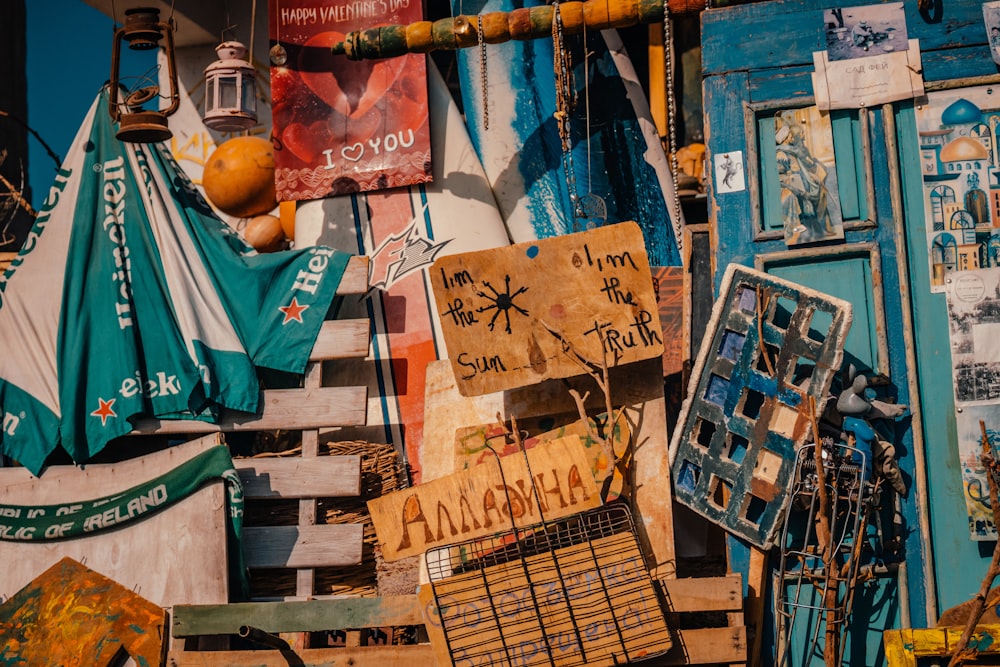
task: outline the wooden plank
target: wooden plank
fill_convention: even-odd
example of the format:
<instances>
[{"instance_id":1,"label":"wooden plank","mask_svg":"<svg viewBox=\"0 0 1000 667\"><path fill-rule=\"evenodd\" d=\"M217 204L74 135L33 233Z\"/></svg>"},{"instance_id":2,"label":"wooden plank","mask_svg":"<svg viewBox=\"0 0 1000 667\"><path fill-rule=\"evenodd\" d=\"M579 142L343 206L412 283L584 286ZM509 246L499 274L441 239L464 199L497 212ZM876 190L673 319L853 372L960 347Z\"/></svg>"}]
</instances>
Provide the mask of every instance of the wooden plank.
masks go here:
<instances>
[{"instance_id":1,"label":"wooden plank","mask_svg":"<svg viewBox=\"0 0 1000 667\"><path fill-rule=\"evenodd\" d=\"M365 294L369 288L369 258L366 256L359 255L349 258L348 263L336 291L336 295L346 295Z\"/></svg>"},{"instance_id":2,"label":"wooden plank","mask_svg":"<svg viewBox=\"0 0 1000 667\"><path fill-rule=\"evenodd\" d=\"M184 603L221 603L228 599L228 578L226 556L226 497L223 482L212 482L186 498L129 525L113 530L95 532L79 538L25 542L0 541L0 599L11 596L48 567L65 557L73 558L160 606ZM18 467L0 469L0 495L6 503L27 505L71 503L123 491L174 468L210 447L221 445L221 435L212 435L119 463L48 467L41 478L35 478L25 469Z\"/></svg>"},{"instance_id":3,"label":"wooden plank","mask_svg":"<svg viewBox=\"0 0 1000 667\"><path fill-rule=\"evenodd\" d=\"M288 654L276 650L266 651L216 651L196 652L170 651L168 664L172 667L286 667L291 664L307 667L432 667L436 664L432 647L428 644L367 647L352 647L313 649L303 649L295 654L295 662L290 663Z\"/></svg>"},{"instance_id":4,"label":"wooden plank","mask_svg":"<svg viewBox=\"0 0 1000 667\"><path fill-rule=\"evenodd\" d=\"M344 566L356 565L362 563L363 524L321 524L317 525L250 527L243 527L243 537L245 558L248 568L302 568Z\"/></svg>"},{"instance_id":5,"label":"wooden plank","mask_svg":"<svg viewBox=\"0 0 1000 667\"><path fill-rule=\"evenodd\" d=\"M271 633L288 632L320 632L328 630L343 630L376 627L417 625L423 623L421 607L416 595L369 598L352 598L283 602L255 602L213 605L176 605L172 611L172 637L190 637L208 635L238 634L241 625L249 625Z\"/></svg>"},{"instance_id":6,"label":"wooden plank","mask_svg":"<svg viewBox=\"0 0 1000 667\"><path fill-rule=\"evenodd\" d=\"M665 591L667 607L670 612L732 611L742 609L743 602L741 576L737 574L719 577L664 579L659 582Z\"/></svg>"},{"instance_id":7,"label":"wooden plank","mask_svg":"<svg viewBox=\"0 0 1000 667\"><path fill-rule=\"evenodd\" d=\"M343 426L363 425L366 419L367 387L324 387L317 389L280 389L263 391L263 412L258 415L230 412L224 413L218 424L187 420L173 420L167 421L147 419L136 422L136 432L140 434L155 434L204 433L240 431L273 430L277 429L290 430Z\"/></svg>"},{"instance_id":8,"label":"wooden plank","mask_svg":"<svg viewBox=\"0 0 1000 667\"><path fill-rule=\"evenodd\" d=\"M530 449L545 442L568 436L579 436L588 456L591 472L599 485L603 484L609 473L609 463L604 450L592 435L600 430L597 425L607 422L606 412L584 421L580 419L577 412L552 418L548 416L516 420L521 435L521 446L525 449ZM495 464L496 456L520 455L521 450L505 436L505 428L495 422L459 429L455 435L455 470L463 470L479 464ZM610 436L611 445L620 457L626 450L631 438L630 428L626 420L619 419ZM620 470L614 469L615 478L604 500L608 502L617 498L621 490L623 482ZM563 424L557 428L550 428L554 422ZM550 429L541 432L547 425Z\"/></svg>"},{"instance_id":9,"label":"wooden plank","mask_svg":"<svg viewBox=\"0 0 1000 667\"><path fill-rule=\"evenodd\" d=\"M366 319L325 320L310 353L309 361L316 361L367 357L370 345L370 321Z\"/></svg>"},{"instance_id":10,"label":"wooden plank","mask_svg":"<svg viewBox=\"0 0 1000 667\"><path fill-rule=\"evenodd\" d=\"M745 662L747 658L747 648L746 629L742 627L721 627L719 628L684 629L673 629L674 637L674 645L668 656L656 659L654 665L697 665L730 664Z\"/></svg>"},{"instance_id":11,"label":"wooden plank","mask_svg":"<svg viewBox=\"0 0 1000 667\"><path fill-rule=\"evenodd\" d=\"M301 457L264 457L235 459L234 463L244 487L245 498L317 498L352 497L360 495L360 456L356 455L314 457L307 460Z\"/></svg>"},{"instance_id":12,"label":"wooden plank","mask_svg":"<svg viewBox=\"0 0 1000 667\"><path fill-rule=\"evenodd\" d=\"M685 275L685 267L652 267L659 320L663 334L663 376L683 373L684 363L688 357L685 347L687 341L685 325L687 292L684 285Z\"/></svg>"},{"instance_id":13,"label":"wooden plank","mask_svg":"<svg viewBox=\"0 0 1000 667\"><path fill-rule=\"evenodd\" d=\"M429 548L486 536L510 528L514 524L521 527L570 515L600 505L599 490L593 477L585 450L579 436L570 436L545 443L527 451L525 457L504 457L498 465L482 465L371 500L368 505L384 559L390 561L422 553ZM511 495L509 505L504 495L505 491ZM537 492L539 500L535 502L533 486Z\"/></svg>"},{"instance_id":14,"label":"wooden plank","mask_svg":"<svg viewBox=\"0 0 1000 667\"><path fill-rule=\"evenodd\" d=\"M70 558L63 558L0 606L0 644L5 665L60 665L64 667L98 667L119 663L113 659L123 647L138 665L161 666L165 652L166 611L108 578Z\"/></svg>"},{"instance_id":15,"label":"wooden plank","mask_svg":"<svg viewBox=\"0 0 1000 667\"><path fill-rule=\"evenodd\" d=\"M640 228L633 221L600 227L589 231L493 249L439 257L431 268L432 282L443 333L461 394L478 395L532 384L545 379L571 377L585 372L579 361L565 352L564 345L572 345L572 351L599 368L605 360L609 367L663 355L663 341L652 277Z\"/></svg>"}]
</instances>

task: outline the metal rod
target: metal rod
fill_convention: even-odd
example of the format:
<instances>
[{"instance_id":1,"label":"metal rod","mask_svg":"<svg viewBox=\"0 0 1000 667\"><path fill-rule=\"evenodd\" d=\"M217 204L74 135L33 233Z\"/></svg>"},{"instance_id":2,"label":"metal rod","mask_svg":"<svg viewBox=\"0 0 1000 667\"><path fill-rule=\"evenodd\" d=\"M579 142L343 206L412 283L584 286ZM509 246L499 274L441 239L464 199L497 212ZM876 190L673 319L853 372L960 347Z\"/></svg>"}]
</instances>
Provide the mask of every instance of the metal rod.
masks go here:
<instances>
[{"instance_id":1,"label":"metal rod","mask_svg":"<svg viewBox=\"0 0 1000 667\"><path fill-rule=\"evenodd\" d=\"M290 645L283 639L254 626L242 625L239 629L239 637L247 639L255 643L274 648L285 650L290 649Z\"/></svg>"}]
</instances>

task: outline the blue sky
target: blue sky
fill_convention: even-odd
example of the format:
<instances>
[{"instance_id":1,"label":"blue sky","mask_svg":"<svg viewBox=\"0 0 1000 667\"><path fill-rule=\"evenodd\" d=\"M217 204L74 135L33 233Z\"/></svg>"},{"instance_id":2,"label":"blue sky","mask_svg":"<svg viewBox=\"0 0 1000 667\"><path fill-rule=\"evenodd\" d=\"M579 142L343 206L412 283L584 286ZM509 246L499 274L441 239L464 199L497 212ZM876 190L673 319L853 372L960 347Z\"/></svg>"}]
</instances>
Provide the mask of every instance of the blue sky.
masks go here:
<instances>
[{"instance_id":1,"label":"blue sky","mask_svg":"<svg viewBox=\"0 0 1000 667\"><path fill-rule=\"evenodd\" d=\"M27 39L28 125L37 132L60 158L64 158L89 108L105 82L110 79L114 25L112 19L79 0L27 0ZM32 205L39 210L55 174L56 164L37 140L29 136L29 179L32 189ZM119 76L143 74L132 67L138 62L141 69L147 61L143 59L126 61L124 54Z\"/></svg>"}]
</instances>

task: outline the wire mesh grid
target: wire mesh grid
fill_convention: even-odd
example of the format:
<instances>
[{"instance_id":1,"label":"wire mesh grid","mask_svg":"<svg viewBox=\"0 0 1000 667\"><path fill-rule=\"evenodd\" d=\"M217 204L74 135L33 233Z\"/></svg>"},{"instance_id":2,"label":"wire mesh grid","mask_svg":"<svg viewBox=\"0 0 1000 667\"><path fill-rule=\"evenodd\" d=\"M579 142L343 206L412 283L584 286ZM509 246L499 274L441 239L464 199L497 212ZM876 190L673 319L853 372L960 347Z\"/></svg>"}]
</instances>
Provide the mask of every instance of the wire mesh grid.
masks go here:
<instances>
[{"instance_id":1,"label":"wire mesh grid","mask_svg":"<svg viewBox=\"0 0 1000 667\"><path fill-rule=\"evenodd\" d=\"M815 444L800 447L797 457L790 507L782 532L780 562L776 583L777 590L775 616L779 636L777 645L778 665L798 664L823 655L823 628L832 623L841 634L849 621L860 563L859 550L863 545L871 489L867 481L866 464L867 452L841 443L823 448L824 480L829 506L827 516L828 543L822 544L817 533L820 479L815 460ZM794 658L791 638L798 623L809 627L800 658ZM831 598L831 588L837 593ZM831 599L837 602L830 607Z\"/></svg>"},{"instance_id":2,"label":"wire mesh grid","mask_svg":"<svg viewBox=\"0 0 1000 667\"><path fill-rule=\"evenodd\" d=\"M609 505L554 521L426 552L428 571L441 625L452 661L456 664L570 667L576 665L613 665L645 660L665 652L670 646L670 637L653 583L643 561L628 508L623 505Z\"/></svg>"}]
</instances>

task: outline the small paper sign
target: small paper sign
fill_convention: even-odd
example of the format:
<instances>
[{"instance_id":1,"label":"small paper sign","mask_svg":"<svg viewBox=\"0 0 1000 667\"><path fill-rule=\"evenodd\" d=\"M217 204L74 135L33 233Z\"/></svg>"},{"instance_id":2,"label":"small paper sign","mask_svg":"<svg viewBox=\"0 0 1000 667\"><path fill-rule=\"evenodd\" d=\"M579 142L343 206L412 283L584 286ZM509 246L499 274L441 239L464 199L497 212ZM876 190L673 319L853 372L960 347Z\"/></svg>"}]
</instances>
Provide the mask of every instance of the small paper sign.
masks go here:
<instances>
[{"instance_id":1,"label":"small paper sign","mask_svg":"<svg viewBox=\"0 0 1000 667\"><path fill-rule=\"evenodd\" d=\"M545 379L575 376L587 372L584 363L598 369L662 356L664 347L656 297L641 230L633 221L501 248L441 257L431 267L431 280L448 352L461 395L472 396L529 385Z\"/></svg>"}]
</instances>

